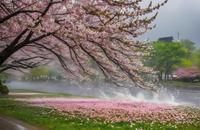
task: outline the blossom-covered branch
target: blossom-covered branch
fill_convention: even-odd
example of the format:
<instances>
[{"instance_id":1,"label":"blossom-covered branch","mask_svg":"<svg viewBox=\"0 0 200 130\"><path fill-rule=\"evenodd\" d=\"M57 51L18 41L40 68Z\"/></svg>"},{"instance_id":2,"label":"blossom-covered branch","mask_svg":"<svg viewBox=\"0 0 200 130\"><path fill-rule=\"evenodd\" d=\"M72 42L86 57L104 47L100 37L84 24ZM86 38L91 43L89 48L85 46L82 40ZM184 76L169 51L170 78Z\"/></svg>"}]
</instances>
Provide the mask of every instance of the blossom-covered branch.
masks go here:
<instances>
[{"instance_id":1,"label":"blossom-covered branch","mask_svg":"<svg viewBox=\"0 0 200 130\"><path fill-rule=\"evenodd\" d=\"M157 15L157 10L167 2L166 0L161 3L154 3L150 2L145 7L141 5L144 1L140 0L58 0L45 0L41 1L35 0L14 0L10 1L2 0L0 4L0 71L4 71L6 66L13 66L25 69L34 67L37 64L30 64L30 62L43 64L46 63L53 58L57 58L64 69L76 76L82 77L87 74L88 75L100 69L106 78L119 85L126 82L131 81L140 87L153 88L153 84L148 84L141 78L141 74L154 72L150 68L144 67L141 60L143 56L147 53L148 46L136 40L135 38L143 34L154 27L153 22ZM99 69L95 70L90 66L89 62L91 59L95 62ZM21 65L22 59L28 59L27 65ZM14 67L7 67L12 69Z\"/></svg>"}]
</instances>

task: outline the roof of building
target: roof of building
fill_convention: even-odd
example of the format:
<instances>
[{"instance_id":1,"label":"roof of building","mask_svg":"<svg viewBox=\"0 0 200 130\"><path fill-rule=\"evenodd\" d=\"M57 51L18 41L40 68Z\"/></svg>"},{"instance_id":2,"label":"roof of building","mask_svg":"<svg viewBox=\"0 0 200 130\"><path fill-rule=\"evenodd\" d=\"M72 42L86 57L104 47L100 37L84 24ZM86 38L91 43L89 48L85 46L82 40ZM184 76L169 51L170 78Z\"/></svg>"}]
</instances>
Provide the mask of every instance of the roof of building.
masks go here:
<instances>
[{"instance_id":1,"label":"roof of building","mask_svg":"<svg viewBox=\"0 0 200 130\"><path fill-rule=\"evenodd\" d=\"M168 36L170 37L162 37L157 40L159 41L168 42L172 42L174 40L173 36Z\"/></svg>"}]
</instances>

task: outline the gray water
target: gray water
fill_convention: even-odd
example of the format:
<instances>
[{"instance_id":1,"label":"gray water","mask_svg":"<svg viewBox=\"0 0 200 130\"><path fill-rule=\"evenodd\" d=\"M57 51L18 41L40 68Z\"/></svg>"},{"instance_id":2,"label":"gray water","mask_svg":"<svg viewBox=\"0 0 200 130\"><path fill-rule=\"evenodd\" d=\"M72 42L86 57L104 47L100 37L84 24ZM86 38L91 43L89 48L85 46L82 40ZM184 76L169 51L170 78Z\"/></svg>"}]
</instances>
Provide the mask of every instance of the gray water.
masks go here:
<instances>
[{"instance_id":1,"label":"gray water","mask_svg":"<svg viewBox=\"0 0 200 130\"><path fill-rule=\"evenodd\" d=\"M35 82L15 81L11 81L13 82L8 83L9 89L21 89L37 91L41 92L60 93L66 93L81 96L89 96L106 99L123 100L127 100L143 102L164 103L179 105L185 105L200 106L200 89L184 89L169 87L166 86L160 89L161 90L157 93L150 91L140 89L135 87L129 88L116 87L116 86L108 84L99 85L83 84L79 85L77 84L73 84L66 81L55 81Z\"/></svg>"}]
</instances>

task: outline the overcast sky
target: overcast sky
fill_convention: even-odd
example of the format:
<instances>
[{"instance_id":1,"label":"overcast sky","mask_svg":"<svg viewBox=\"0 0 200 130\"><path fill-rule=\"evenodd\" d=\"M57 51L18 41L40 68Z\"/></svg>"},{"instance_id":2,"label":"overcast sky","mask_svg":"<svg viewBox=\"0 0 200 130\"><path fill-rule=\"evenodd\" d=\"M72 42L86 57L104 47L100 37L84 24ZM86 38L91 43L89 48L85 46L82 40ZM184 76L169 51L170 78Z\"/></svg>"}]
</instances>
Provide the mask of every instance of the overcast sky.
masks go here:
<instances>
[{"instance_id":1,"label":"overcast sky","mask_svg":"<svg viewBox=\"0 0 200 130\"><path fill-rule=\"evenodd\" d=\"M180 34L180 38L183 39L189 39L198 44L199 48L200 46L200 0L169 0L167 4L163 7L160 9L159 14L156 21L155 20L156 26L157 27L143 36L142 37L143 40L147 39L154 40L158 39L159 37L170 36L174 36L175 39L177 39L178 35L178 31Z\"/></svg>"}]
</instances>

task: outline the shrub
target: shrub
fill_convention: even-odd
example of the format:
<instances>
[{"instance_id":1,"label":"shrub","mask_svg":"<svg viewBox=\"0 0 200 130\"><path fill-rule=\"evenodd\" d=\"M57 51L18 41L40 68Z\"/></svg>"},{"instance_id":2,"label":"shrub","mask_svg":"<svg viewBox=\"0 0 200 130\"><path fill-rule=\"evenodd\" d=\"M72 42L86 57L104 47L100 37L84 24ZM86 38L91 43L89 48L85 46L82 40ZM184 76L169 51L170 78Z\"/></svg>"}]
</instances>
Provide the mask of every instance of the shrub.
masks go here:
<instances>
[{"instance_id":1,"label":"shrub","mask_svg":"<svg viewBox=\"0 0 200 130\"><path fill-rule=\"evenodd\" d=\"M8 95L9 91L7 86L1 83L1 80L0 82L0 94L4 95Z\"/></svg>"}]
</instances>

